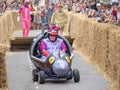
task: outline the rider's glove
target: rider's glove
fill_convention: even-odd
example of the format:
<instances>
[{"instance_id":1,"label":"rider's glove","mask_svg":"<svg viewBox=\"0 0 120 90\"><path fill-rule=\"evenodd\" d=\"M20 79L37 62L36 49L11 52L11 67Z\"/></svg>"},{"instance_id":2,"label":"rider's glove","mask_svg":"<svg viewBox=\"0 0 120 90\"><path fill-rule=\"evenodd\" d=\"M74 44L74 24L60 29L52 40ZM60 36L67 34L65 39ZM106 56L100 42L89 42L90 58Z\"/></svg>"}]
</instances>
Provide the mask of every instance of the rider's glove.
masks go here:
<instances>
[{"instance_id":1,"label":"rider's glove","mask_svg":"<svg viewBox=\"0 0 120 90\"><path fill-rule=\"evenodd\" d=\"M47 57L49 54L47 51L43 51L43 55Z\"/></svg>"}]
</instances>

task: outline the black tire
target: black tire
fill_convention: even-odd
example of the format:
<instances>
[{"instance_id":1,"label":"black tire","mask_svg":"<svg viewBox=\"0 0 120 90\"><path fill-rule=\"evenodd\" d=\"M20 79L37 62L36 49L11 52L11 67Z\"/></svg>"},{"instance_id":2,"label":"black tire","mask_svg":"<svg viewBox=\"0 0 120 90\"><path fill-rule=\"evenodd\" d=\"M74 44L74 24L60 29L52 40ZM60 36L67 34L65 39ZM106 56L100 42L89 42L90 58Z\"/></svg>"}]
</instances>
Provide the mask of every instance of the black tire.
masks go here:
<instances>
[{"instance_id":1,"label":"black tire","mask_svg":"<svg viewBox=\"0 0 120 90\"><path fill-rule=\"evenodd\" d=\"M38 80L37 69L33 69L32 73L33 79L32 78L33 82L37 82Z\"/></svg>"},{"instance_id":2,"label":"black tire","mask_svg":"<svg viewBox=\"0 0 120 90\"><path fill-rule=\"evenodd\" d=\"M80 80L80 75L78 70L76 69L74 69L73 72L74 82L79 82Z\"/></svg>"},{"instance_id":3,"label":"black tire","mask_svg":"<svg viewBox=\"0 0 120 90\"><path fill-rule=\"evenodd\" d=\"M45 82L45 75L44 71L40 71L38 77L38 83L40 84L44 84Z\"/></svg>"}]
</instances>

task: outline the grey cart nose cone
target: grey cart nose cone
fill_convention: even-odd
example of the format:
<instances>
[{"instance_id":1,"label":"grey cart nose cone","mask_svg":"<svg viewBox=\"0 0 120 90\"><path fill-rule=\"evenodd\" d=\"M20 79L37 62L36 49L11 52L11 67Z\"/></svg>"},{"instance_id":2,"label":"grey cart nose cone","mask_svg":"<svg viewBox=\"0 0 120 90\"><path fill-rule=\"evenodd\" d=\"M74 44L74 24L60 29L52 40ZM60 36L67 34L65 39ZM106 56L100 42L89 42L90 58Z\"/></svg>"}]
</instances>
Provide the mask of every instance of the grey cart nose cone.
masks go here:
<instances>
[{"instance_id":1,"label":"grey cart nose cone","mask_svg":"<svg viewBox=\"0 0 120 90\"><path fill-rule=\"evenodd\" d=\"M68 72L69 68L68 63L66 61L62 60L60 60L56 61L53 65L53 70L55 74L61 75L62 74L66 74Z\"/></svg>"}]
</instances>

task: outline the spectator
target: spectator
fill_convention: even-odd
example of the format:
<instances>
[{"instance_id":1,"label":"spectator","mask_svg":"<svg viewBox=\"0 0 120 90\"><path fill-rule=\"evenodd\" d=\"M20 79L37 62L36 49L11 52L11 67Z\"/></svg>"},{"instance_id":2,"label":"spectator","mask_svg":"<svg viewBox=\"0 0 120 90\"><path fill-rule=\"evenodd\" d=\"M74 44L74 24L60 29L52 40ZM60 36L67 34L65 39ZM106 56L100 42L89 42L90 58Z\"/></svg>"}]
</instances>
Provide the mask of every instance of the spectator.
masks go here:
<instances>
[{"instance_id":1,"label":"spectator","mask_svg":"<svg viewBox=\"0 0 120 90\"><path fill-rule=\"evenodd\" d=\"M71 0L69 1L70 0L66 1L67 7L68 7L68 11L71 11L72 9L72 4Z\"/></svg>"},{"instance_id":2,"label":"spectator","mask_svg":"<svg viewBox=\"0 0 120 90\"><path fill-rule=\"evenodd\" d=\"M5 11L7 7L7 5L6 1L2 1L2 0L0 2L0 14L2 15Z\"/></svg>"},{"instance_id":3,"label":"spectator","mask_svg":"<svg viewBox=\"0 0 120 90\"><path fill-rule=\"evenodd\" d=\"M30 1L29 0L25 0L24 4L25 5L21 7L18 13L19 17L21 14L22 24L22 33L23 37L27 37L29 33L30 29L30 22L31 18L30 13L34 11L31 9L33 8L29 7Z\"/></svg>"},{"instance_id":4,"label":"spectator","mask_svg":"<svg viewBox=\"0 0 120 90\"><path fill-rule=\"evenodd\" d=\"M104 15L105 19L104 17L104 22L106 23L110 23L111 22L112 14L111 5L109 3L106 7L106 9Z\"/></svg>"},{"instance_id":5,"label":"spectator","mask_svg":"<svg viewBox=\"0 0 120 90\"><path fill-rule=\"evenodd\" d=\"M53 2L50 7L48 9L47 15L46 16L49 23L50 21L54 11L55 5Z\"/></svg>"},{"instance_id":6,"label":"spectator","mask_svg":"<svg viewBox=\"0 0 120 90\"><path fill-rule=\"evenodd\" d=\"M41 16L42 12L41 14L41 7L39 5L37 9L37 14L35 18L34 17L35 29L39 30L40 28L41 30L41 25L42 21Z\"/></svg>"},{"instance_id":7,"label":"spectator","mask_svg":"<svg viewBox=\"0 0 120 90\"><path fill-rule=\"evenodd\" d=\"M90 3L90 9L88 13L88 17L95 17L95 13L97 10L96 4L95 0L92 0Z\"/></svg>"},{"instance_id":8,"label":"spectator","mask_svg":"<svg viewBox=\"0 0 120 90\"><path fill-rule=\"evenodd\" d=\"M105 6L105 10L102 15L102 18L103 22L108 23L110 23L111 17L112 19L111 10L111 5L109 4L105 5L103 6Z\"/></svg>"},{"instance_id":9,"label":"spectator","mask_svg":"<svg viewBox=\"0 0 120 90\"><path fill-rule=\"evenodd\" d=\"M116 24L120 26L120 6L118 6L118 7L117 19L118 17L117 22Z\"/></svg>"},{"instance_id":10,"label":"spectator","mask_svg":"<svg viewBox=\"0 0 120 90\"><path fill-rule=\"evenodd\" d=\"M34 2L34 4L32 4L33 11L33 15L32 13L31 16L33 19L34 20L30 22L33 24L31 28L32 29L36 30L38 25L36 24L38 24L38 20L36 19L38 19L37 14L38 16L38 7L37 2ZM40 21L41 21L41 20L40 19Z\"/></svg>"},{"instance_id":11,"label":"spectator","mask_svg":"<svg viewBox=\"0 0 120 90\"><path fill-rule=\"evenodd\" d=\"M46 13L47 15L47 10L45 6L41 6L41 13L42 25L45 26L48 24L47 18Z\"/></svg>"},{"instance_id":12,"label":"spectator","mask_svg":"<svg viewBox=\"0 0 120 90\"><path fill-rule=\"evenodd\" d=\"M118 0L118 6L120 6L120 0Z\"/></svg>"},{"instance_id":13,"label":"spectator","mask_svg":"<svg viewBox=\"0 0 120 90\"><path fill-rule=\"evenodd\" d=\"M30 30L33 30L34 28L34 13L30 14L31 18L31 22L30 20L31 24L30 22L31 25ZM31 1L29 5L30 5L30 6L33 10L33 12L34 12L34 7Z\"/></svg>"},{"instance_id":14,"label":"spectator","mask_svg":"<svg viewBox=\"0 0 120 90\"><path fill-rule=\"evenodd\" d=\"M103 11L102 7L100 3L97 3L96 7L97 5L97 11L95 11L95 13L94 17L96 18L100 18L103 12Z\"/></svg>"},{"instance_id":15,"label":"spectator","mask_svg":"<svg viewBox=\"0 0 120 90\"><path fill-rule=\"evenodd\" d=\"M119 6L116 8L117 12L117 19L113 19L112 22L112 23L116 25L120 25L120 7Z\"/></svg>"},{"instance_id":16,"label":"spectator","mask_svg":"<svg viewBox=\"0 0 120 90\"><path fill-rule=\"evenodd\" d=\"M53 23L59 26L57 27L60 27L60 32L62 35L63 29L64 31L64 26L67 22L67 15L66 14L62 9L63 6L60 4L58 6L58 11L54 12L51 20L51 23Z\"/></svg>"},{"instance_id":17,"label":"spectator","mask_svg":"<svg viewBox=\"0 0 120 90\"><path fill-rule=\"evenodd\" d=\"M114 3L118 3L118 0L111 0L112 5Z\"/></svg>"},{"instance_id":18,"label":"spectator","mask_svg":"<svg viewBox=\"0 0 120 90\"><path fill-rule=\"evenodd\" d=\"M117 20L117 6L118 4L117 3L113 3L112 8L112 13L111 11L112 17L110 21L110 23L112 23Z\"/></svg>"}]
</instances>

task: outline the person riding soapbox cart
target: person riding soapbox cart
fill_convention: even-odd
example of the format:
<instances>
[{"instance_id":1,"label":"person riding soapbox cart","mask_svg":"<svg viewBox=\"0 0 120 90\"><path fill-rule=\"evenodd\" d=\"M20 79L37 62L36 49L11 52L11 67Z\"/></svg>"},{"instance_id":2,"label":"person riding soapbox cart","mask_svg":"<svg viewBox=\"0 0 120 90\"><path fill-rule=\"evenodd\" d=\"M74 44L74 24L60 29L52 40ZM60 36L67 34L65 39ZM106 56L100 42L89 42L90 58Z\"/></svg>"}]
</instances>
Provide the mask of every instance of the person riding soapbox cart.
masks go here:
<instances>
[{"instance_id":1,"label":"person riding soapbox cart","mask_svg":"<svg viewBox=\"0 0 120 90\"><path fill-rule=\"evenodd\" d=\"M52 53L48 55L47 59L43 61L40 57L42 56L40 55L42 55L40 50L39 47L40 44L43 39L48 37L49 35L48 31L47 31L42 34L37 35L33 40L32 44L31 45L29 53L30 55L31 60L35 67L35 69L33 69L32 74L33 80L34 82L38 82L39 84L43 84L45 83L45 79L54 79L61 80L59 79L72 80L70 79L74 78L74 82L79 82L80 80L80 75L78 70L77 69L73 69L72 71L71 66L71 65L73 57L73 53L72 48L67 39L64 37L58 34L57 37L63 40L65 43L67 47L67 49L66 53L64 53L60 51L52 52Z\"/></svg>"}]
</instances>

